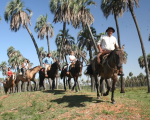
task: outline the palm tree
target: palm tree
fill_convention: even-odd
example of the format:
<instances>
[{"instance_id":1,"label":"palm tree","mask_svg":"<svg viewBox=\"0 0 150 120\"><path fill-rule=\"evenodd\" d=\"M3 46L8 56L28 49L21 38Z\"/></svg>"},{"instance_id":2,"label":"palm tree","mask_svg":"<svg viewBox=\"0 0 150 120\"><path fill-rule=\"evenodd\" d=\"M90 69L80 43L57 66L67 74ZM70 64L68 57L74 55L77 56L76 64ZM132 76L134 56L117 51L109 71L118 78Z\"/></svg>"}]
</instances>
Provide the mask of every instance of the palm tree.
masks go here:
<instances>
[{"instance_id":1,"label":"palm tree","mask_svg":"<svg viewBox=\"0 0 150 120\"><path fill-rule=\"evenodd\" d=\"M82 50L85 46L86 48L89 52L90 60L91 61L93 57L92 54L92 50L93 44L91 36L89 30L87 26L85 26L85 28L79 32L77 37L78 47L80 48L81 46ZM94 27L90 27L91 31L94 37L95 35L96 37L96 31Z\"/></svg>"},{"instance_id":2,"label":"palm tree","mask_svg":"<svg viewBox=\"0 0 150 120\"><path fill-rule=\"evenodd\" d=\"M51 23L47 23L47 20L48 16L46 13L46 16L42 15L38 18L36 24L35 28L34 28L36 32L40 32L38 34L38 39L39 37L42 41L44 39L45 33L46 35L47 42L48 48L48 53L50 53L50 50L49 37L52 38L54 35L53 27Z\"/></svg>"},{"instance_id":3,"label":"palm tree","mask_svg":"<svg viewBox=\"0 0 150 120\"><path fill-rule=\"evenodd\" d=\"M41 65L42 67L42 60L40 58L38 47L36 42L33 36L33 35L29 29L27 24L28 22L31 27L31 20L30 20L32 13L33 12L29 9L28 8L24 9L24 2L23 2L20 0L13 0L11 1L10 1L6 7L6 9L4 15L5 21L8 21L6 22L10 21L10 28L11 30L17 32L20 28L22 24L23 28L26 28L31 37L37 52L38 57ZM26 13L28 12L25 12L25 10L29 12L31 14L29 15Z\"/></svg>"},{"instance_id":4,"label":"palm tree","mask_svg":"<svg viewBox=\"0 0 150 120\"><path fill-rule=\"evenodd\" d=\"M7 54L9 58L12 57L15 51L15 48L12 46L10 46L7 50Z\"/></svg>"},{"instance_id":5,"label":"palm tree","mask_svg":"<svg viewBox=\"0 0 150 120\"><path fill-rule=\"evenodd\" d=\"M47 51L44 51L44 47L40 47L39 49L39 53L42 60L47 56Z\"/></svg>"},{"instance_id":6,"label":"palm tree","mask_svg":"<svg viewBox=\"0 0 150 120\"><path fill-rule=\"evenodd\" d=\"M110 14L114 14L114 18L116 23L117 32L118 38L118 43L120 48L121 48L120 35L119 27L118 22L118 17L119 15L122 16L124 11L125 11L125 4L121 4L120 2L122 1L118 0L113 0L105 1L107 0L102 0L101 3L101 9L105 17L106 17L107 19Z\"/></svg>"},{"instance_id":7,"label":"palm tree","mask_svg":"<svg viewBox=\"0 0 150 120\"><path fill-rule=\"evenodd\" d=\"M135 25L137 29L138 34L141 45L142 52L143 54L145 64L146 74L148 86L148 93L150 93L150 78L149 74L148 65L147 61L146 54L144 46L143 41L140 30L138 24L134 11L134 4L136 7L140 7L139 6L138 2L139 4L139 0L125 0L122 2L126 3L127 9L129 9L134 21Z\"/></svg>"},{"instance_id":8,"label":"palm tree","mask_svg":"<svg viewBox=\"0 0 150 120\"><path fill-rule=\"evenodd\" d=\"M59 58L61 61L61 51L63 47L64 36L65 34L66 27L66 23L70 24L71 16L71 9L73 1L71 0L50 0L50 10L53 15L54 13L54 18L53 22L55 23L59 22L63 22L63 33L61 45L60 50Z\"/></svg>"},{"instance_id":9,"label":"palm tree","mask_svg":"<svg viewBox=\"0 0 150 120\"><path fill-rule=\"evenodd\" d=\"M86 25L88 28L92 39L92 43L93 42L96 54L98 53L98 49L96 43L94 39L94 36L92 34L92 30L91 32L90 25L94 22L94 18L93 16L90 12L90 8L87 8L92 5L96 5L96 3L94 1L90 0L76 0L73 8L73 12L74 12L72 21L72 25L76 28L80 28L81 23L82 24L82 28L84 29Z\"/></svg>"},{"instance_id":10,"label":"palm tree","mask_svg":"<svg viewBox=\"0 0 150 120\"><path fill-rule=\"evenodd\" d=\"M2 61L0 65L0 69L2 72L3 77L4 76L7 75L7 63L4 61Z\"/></svg>"},{"instance_id":11,"label":"palm tree","mask_svg":"<svg viewBox=\"0 0 150 120\"><path fill-rule=\"evenodd\" d=\"M67 29L66 31L65 29L65 33L63 30L58 31L60 32L58 33L56 38L55 41L57 47L57 51L61 52L61 55L65 57L67 63L67 60L65 56L68 54L69 54L70 50L71 50L71 46L76 43L74 43L75 40L76 39L69 34L69 29ZM65 45L62 50L62 41L63 41L63 45ZM64 38L64 42L63 39L63 37Z\"/></svg>"},{"instance_id":12,"label":"palm tree","mask_svg":"<svg viewBox=\"0 0 150 120\"><path fill-rule=\"evenodd\" d=\"M142 56L141 55L138 59L139 64L142 69L145 67L144 57ZM147 56L148 66L150 72L150 54L148 54Z\"/></svg>"}]
</instances>

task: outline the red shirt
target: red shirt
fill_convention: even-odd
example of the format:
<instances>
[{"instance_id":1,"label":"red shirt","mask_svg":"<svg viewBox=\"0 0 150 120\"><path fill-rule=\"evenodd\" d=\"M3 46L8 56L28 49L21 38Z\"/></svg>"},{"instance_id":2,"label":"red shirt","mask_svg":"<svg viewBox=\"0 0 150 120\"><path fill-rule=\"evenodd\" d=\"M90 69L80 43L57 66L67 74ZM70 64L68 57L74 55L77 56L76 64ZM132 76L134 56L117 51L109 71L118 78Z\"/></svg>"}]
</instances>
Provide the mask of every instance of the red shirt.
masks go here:
<instances>
[{"instance_id":1,"label":"red shirt","mask_svg":"<svg viewBox=\"0 0 150 120\"><path fill-rule=\"evenodd\" d=\"M12 75L12 71L8 71L7 73L9 77L10 76Z\"/></svg>"}]
</instances>

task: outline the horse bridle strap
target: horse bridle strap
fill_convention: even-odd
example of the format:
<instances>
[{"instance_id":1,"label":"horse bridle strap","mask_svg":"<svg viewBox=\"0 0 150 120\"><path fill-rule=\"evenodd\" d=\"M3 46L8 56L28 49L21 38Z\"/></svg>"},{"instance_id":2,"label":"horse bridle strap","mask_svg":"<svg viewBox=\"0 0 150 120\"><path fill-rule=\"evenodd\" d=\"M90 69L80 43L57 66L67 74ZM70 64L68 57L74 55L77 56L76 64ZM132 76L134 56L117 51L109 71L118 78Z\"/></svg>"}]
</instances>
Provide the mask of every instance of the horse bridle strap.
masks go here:
<instances>
[{"instance_id":1,"label":"horse bridle strap","mask_svg":"<svg viewBox=\"0 0 150 120\"><path fill-rule=\"evenodd\" d=\"M108 65L108 59L107 62L107 66L114 71L117 71L117 69L110 67L109 63Z\"/></svg>"}]
</instances>

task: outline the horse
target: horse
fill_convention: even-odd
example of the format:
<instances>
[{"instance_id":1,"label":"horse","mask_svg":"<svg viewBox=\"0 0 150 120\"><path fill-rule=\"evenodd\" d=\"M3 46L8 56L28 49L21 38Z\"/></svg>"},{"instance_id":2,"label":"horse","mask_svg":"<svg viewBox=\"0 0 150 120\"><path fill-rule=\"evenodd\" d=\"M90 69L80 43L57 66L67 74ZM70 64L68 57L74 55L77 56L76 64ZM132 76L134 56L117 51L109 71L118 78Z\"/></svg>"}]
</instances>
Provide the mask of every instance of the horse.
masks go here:
<instances>
[{"instance_id":1,"label":"horse","mask_svg":"<svg viewBox=\"0 0 150 120\"><path fill-rule=\"evenodd\" d=\"M119 71L122 66L123 62L124 50L123 52L124 46L121 47L123 48L118 48L115 44L115 49L110 53L106 60L104 64L100 64L97 62L97 58L93 59L93 60L89 67L88 65L87 72L88 74L93 75L94 75L97 91L97 98L99 99L100 97L98 87L98 80L97 76L98 78L97 72L95 68L97 67L98 69L98 73L100 77L101 75L100 84L100 91L102 96L102 83L105 78L105 80L107 85L107 89L106 93L103 94L103 96L107 96L109 93L111 86L110 88L109 80L107 79L111 78L112 80L112 91L111 100L113 104L115 104L114 95L115 85L117 81L118 77L118 75Z\"/></svg>"},{"instance_id":2,"label":"horse","mask_svg":"<svg viewBox=\"0 0 150 120\"><path fill-rule=\"evenodd\" d=\"M70 81L72 77L73 79L74 77L74 85L72 89L73 91L75 86L76 88L76 92L78 92L77 89L76 84L78 84L78 79L80 71L82 71L83 65L83 61L81 62L77 60L74 65L74 67L70 67L72 68L68 71L72 74L68 75L66 74L67 70L67 67L66 69L64 65L63 69L64 68L61 73L61 80L63 77L64 86L65 92L66 90L65 77L69 77L68 78L69 89L71 89ZM79 88L79 85L78 86ZM80 88L79 89L80 91Z\"/></svg>"},{"instance_id":3,"label":"horse","mask_svg":"<svg viewBox=\"0 0 150 120\"><path fill-rule=\"evenodd\" d=\"M15 81L15 77L16 77L15 73L11 73L13 74L8 78L7 77L7 81L6 82L2 82L3 84L4 89L5 93L6 95L7 93L10 88L10 93L14 93Z\"/></svg>"},{"instance_id":4,"label":"horse","mask_svg":"<svg viewBox=\"0 0 150 120\"><path fill-rule=\"evenodd\" d=\"M45 77L45 69L44 71L45 68L40 69L39 74L39 83L40 91L42 86L43 87L45 91L44 80L46 78L51 78L53 80L52 85L52 90L54 90L55 86L55 81L54 81L57 75L58 71L58 68L60 71L61 67L60 64L61 64L59 60L58 60L52 64L50 70L48 71L47 72L48 77Z\"/></svg>"},{"instance_id":5,"label":"horse","mask_svg":"<svg viewBox=\"0 0 150 120\"><path fill-rule=\"evenodd\" d=\"M36 73L42 68L41 66L37 66L31 69L26 70L26 74L24 79L23 75L19 75L21 74L17 75L15 83L16 83L17 93L18 91L18 85L19 81L22 81L21 88L22 91L23 87L24 82L28 82L28 83L27 87L28 85L27 90L28 92L29 88L29 82L32 81L33 81L35 85L34 90L38 90L36 88L36 84L35 77Z\"/></svg>"}]
</instances>

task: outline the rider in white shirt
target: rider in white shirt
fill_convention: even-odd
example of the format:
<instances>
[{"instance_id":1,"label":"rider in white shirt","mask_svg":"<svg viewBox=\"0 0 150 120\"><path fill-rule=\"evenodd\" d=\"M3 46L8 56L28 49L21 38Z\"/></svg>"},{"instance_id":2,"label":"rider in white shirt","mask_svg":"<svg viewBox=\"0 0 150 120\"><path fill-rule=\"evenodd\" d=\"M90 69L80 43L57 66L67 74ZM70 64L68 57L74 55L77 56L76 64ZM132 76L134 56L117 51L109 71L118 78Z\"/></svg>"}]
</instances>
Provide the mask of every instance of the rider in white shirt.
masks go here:
<instances>
[{"instance_id":1,"label":"rider in white shirt","mask_svg":"<svg viewBox=\"0 0 150 120\"><path fill-rule=\"evenodd\" d=\"M98 42L97 41L98 48L100 53L97 55L97 60L99 64L100 62L100 55L103 55L109 53L115 49L115 45L118 47L117 39L113 36L112 35L115 31L113 27L108 27L106 31L107 33L107 35L106 36L102 36ZM123 73L122 69L121 69L118 75L121 75L122 74L123 76L122 71Z\"/></svg>"},{"instance_id":2,"label":"rider in white shirt","mask_svg":"<svg viewBox=\"0 0 150 120\"><path fill-rule=\"evenodd\" d=\"M76 56L75 58L74 53L75 52L71 51L69 57L70 62L67 68L67 73L65 74L69 75L70 73L69 72L69 68L73 61L74 63L76 60Z\"/></svg>"}]
</instances>

